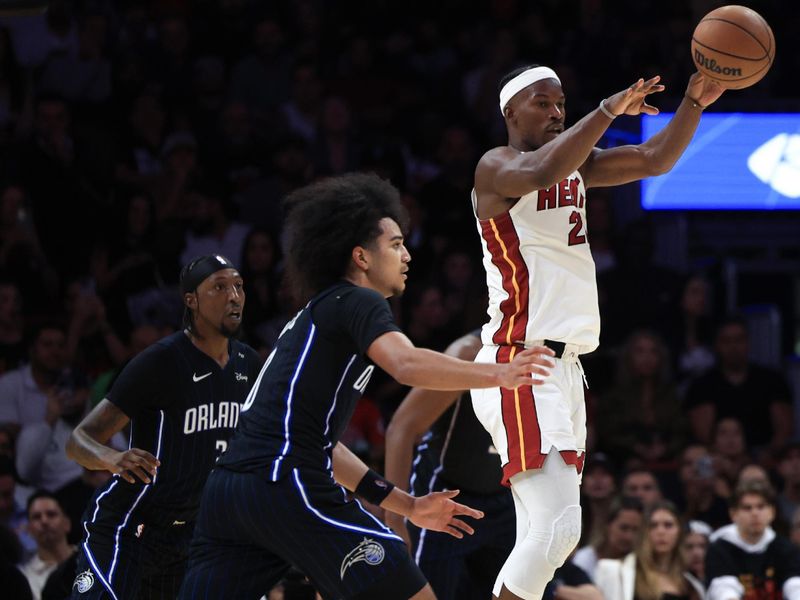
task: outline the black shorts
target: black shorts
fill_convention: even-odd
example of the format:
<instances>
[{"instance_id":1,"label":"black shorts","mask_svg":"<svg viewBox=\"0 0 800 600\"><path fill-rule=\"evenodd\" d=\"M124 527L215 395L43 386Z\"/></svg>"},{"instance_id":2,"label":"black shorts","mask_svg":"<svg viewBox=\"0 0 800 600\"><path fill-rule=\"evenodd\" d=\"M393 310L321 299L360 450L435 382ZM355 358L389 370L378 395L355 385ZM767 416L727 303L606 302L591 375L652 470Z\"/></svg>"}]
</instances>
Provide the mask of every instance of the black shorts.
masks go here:
<instances>
[{"instance_id":1,"label":"black shorts","mask_svg":"<svg viewBox=\"0 0 800 600\"><path fill-rule=\"evenodd\" d=\"M438 600L484 600L491 597L494 583L501 568L514 546L516 534L516 519L513 499L510 489L506 489L497 494L485 495L461 492L454 500L484 512L484 518L479 520L467 519L475 530L474 535L458 539L444 533L419 529L409 523L408 528L416 561L432 587ZM433 491L439 491L446 488L438 484Z\"/></svg>"},{"instance_id":2,"label":"black shorts","mask_svg":"<svg viewBox=\"0 0 800 600\"><path fill-rule=\"evenodd\" d=\"M268 481L266 474L242 473L216 467L207 481L191 547L189 566L179 597L186 600L195 598L256 600L267 593L293 565L308 576L325 599L357 598L408 599L422 589L426 582L401 539L357 503L348 499L344 491L327 472L297 468L277 483Z\"/></svg>"},{"instance_id":3,"label":"black shorts","mask_svg":"<svg viewBox=\"0 0 800 600\"><path fill-rule=\"evenodd\" d=\"M172 600L176 597L185 572L193 523L177 522L171 526L159 526L140 523L123 515L100 511L96 516L92 512L94 506L90 505L87 520L83 523L87 534L81 544L76 577L72 587L71 600L124 600L142 598L157 600Z\"/></svg>"}]
</instances>

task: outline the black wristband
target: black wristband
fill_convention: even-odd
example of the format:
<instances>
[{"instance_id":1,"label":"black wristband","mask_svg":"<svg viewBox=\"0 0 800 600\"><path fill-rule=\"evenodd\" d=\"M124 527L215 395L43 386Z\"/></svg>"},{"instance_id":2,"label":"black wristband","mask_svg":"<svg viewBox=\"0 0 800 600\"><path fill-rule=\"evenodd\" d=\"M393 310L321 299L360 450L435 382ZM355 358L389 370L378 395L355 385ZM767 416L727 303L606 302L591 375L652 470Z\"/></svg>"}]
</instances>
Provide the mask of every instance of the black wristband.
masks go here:
<instances>
[{"instance_id":1,"label":"black wristband","mask_svg":"<svg viewBox=\"0 0 800 600\"><path fill-rule=\"evenodd\" d=\"M379 506L390 493L395 486L390 482L382 477L374 470L370 469L363 476L355 490L355 494L374 504Z\"/></svg>"}]
</instances>

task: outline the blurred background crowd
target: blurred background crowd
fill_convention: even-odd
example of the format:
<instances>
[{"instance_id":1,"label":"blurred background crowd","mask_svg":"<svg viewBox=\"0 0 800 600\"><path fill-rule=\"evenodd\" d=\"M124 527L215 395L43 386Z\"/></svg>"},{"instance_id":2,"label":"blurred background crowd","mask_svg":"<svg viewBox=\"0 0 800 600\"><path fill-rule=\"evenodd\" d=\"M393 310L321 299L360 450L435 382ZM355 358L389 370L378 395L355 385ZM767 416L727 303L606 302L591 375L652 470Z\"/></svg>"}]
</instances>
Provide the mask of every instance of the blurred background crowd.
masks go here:
<instances>
[{"instance_id":1,"label":"blurred background crowd","mask_svg":"<svg viewBox=\"0 0 800 600\"><path fill-rule=\"evenodd\" d=\"M63 443L88 407L102 399L120 368L140 350L179 327L182 306L176 283L180 266L195 255L218 251L238 263L248 293L242 338L266 356L296 305L282 278L281 200L287 193L318 178L355 170L376 171L399 187L412 220L406 239L413 258L407 293L392 302L399 323L415 344L438 349L484 322L486 293L476 229L469 202L474 167L483 151L507 141L497 104L497 82L508 70L530 63L548 64L560 75L567 97L568 125L641 76L660 74L668 90L653 102L665 111L676 108L692 69L688 43L697 20L722 2L691 0L651 3L629 0L496 0L471 3L309 0L54 0L45 15L0 16L0 453L0 521L16 532L28 557L40 542L29 534L24 500L33 488L56 495L73 524L68 541L78 541L78 517L99 479L63 457ZM643 213L638 204L638 186L589 192L588 229L597 266L603 325L601 349L584 360L589 384L590 457L584 484L590 523L586 540L598 538L612 498L628 485L654 487L677 504L683 517L718 527L729 522L724 500L747 469L781 490L779 521L788 533L800 502L800 445L795 444L800 300L796 215L699 215ZM773 70L756 87L723 96L717 110L800 111L795 75L799 69L800 3L767 0L751 3L774 27L778 50ZM386 377L374 377L343 441L378 468L382 467L384 427L406 390ZM611 145L638 140L638 121L621 119L601 143Z\"/></svg>"}]
</instances>

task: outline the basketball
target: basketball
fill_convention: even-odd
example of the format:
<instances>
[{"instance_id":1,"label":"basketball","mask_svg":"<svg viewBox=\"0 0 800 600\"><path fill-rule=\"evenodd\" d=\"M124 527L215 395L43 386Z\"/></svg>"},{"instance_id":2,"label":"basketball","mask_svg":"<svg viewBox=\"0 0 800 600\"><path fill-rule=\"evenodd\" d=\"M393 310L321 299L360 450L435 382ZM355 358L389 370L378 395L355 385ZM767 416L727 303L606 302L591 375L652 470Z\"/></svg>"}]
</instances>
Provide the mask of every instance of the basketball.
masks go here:
<instances>
[{"instance_id":1,"label":"basketball","mask_svg":"<svg viewBox=\"0 0 800 600\"><path fill-rule=\"evenodd\" d=\"M728 5L716 9L708 13L697 25L692 36L691 49L693 61L701 73L717 81L726 89L739 89L751 86L763 78L772 64L775 54L775 38L769 25L758 13L746 7L737 5Z\"/></svg>"}]
</instances>

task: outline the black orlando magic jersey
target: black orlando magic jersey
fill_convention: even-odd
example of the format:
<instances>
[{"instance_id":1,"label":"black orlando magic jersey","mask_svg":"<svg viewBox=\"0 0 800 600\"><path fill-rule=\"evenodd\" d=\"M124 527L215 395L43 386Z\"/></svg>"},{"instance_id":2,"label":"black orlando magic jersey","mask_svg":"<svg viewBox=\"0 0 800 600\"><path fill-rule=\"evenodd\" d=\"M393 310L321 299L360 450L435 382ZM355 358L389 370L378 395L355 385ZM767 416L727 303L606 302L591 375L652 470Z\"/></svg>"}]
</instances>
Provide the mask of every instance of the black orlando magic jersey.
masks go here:
<instances>
[{"instance_id":1,"label":"black orlando magic jersey","mask_svg":"<svg viewBox=\"0 0 800 600\"><path fill-rule=\"evenodd\" d=\"M423 495L434 489L454 489L477 494L496 494L506 489L501 485L502 473L500 457L493 445L491 438L475 416L469 392L466 392L436 421L417 447L411 482L415 495Z\"/></svg>"},{"instance_id":2,"label":"black orlando magic jersey","mask_svg":"<svg viewBox=\"0 0 800 600\"><path fill-rule=\"evenodd\" d=\"M131 447L144 449L160 460L161 464L151 484L145 484L137 479L133 485L116 475L97 492L89 511L97 507L127 515L126 521L160 523L191 521L195 518L205 480L220 454L225 450L239 418L240 408L257 376L260 363L258 355L252 348L234 340L229 343L230 360L223 370L216 361L194 346L185 333L179 332L157 342L135 357L122 371L108 394L108 400L121 409L131 420Z\"/></svg>"},{"instance_id":3,"label":"black orlando magic jersey","mask_svg":"<svg viewBox=\"0 0 800 600\"><path fill-rule=\"evenodd\" d=\"M331 454L372 374L374 366L364 354L375 339L387 332L398 331L386 300L376 291L343 282L321 292L288 323L258 377L242 410L240 425L219 465L235 471L263 471L273 481L277 481L297 466L327 470L331 468Z\"/></svg>"}]
</instances>

